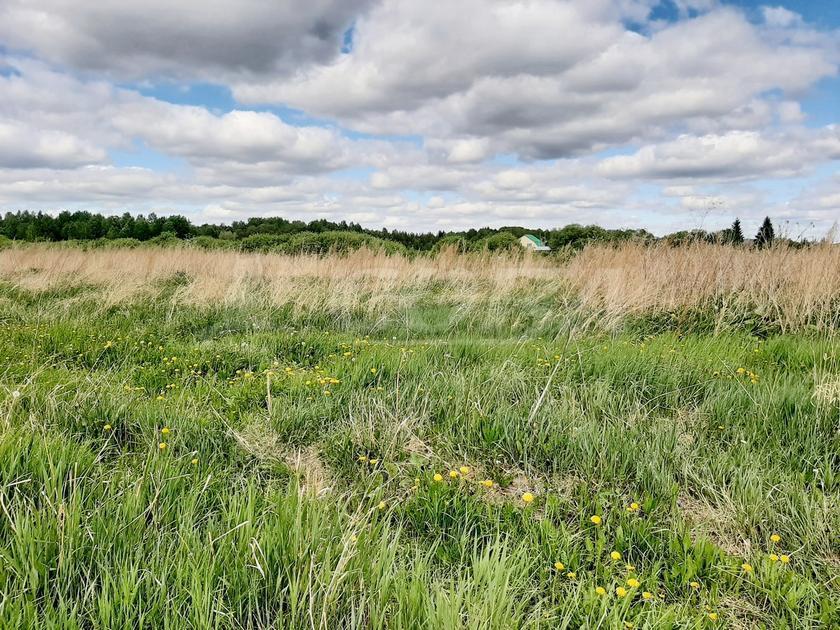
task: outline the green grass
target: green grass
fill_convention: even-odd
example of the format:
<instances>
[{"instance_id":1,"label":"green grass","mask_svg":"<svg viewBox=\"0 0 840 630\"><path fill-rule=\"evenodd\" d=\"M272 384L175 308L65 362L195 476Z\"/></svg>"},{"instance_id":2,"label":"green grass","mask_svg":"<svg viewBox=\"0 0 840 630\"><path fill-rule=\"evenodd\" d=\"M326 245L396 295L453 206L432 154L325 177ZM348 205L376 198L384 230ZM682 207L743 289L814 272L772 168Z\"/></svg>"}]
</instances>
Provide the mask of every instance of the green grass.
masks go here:
<instances>
[{"instance_id":1,"label":"green grass","mask_svg":"<svg viewBox=\"0 0 840 630\"><path fill-rule=\"evenodd\" d=\"M571 316L531 317L511 299L504 313L461 312L430 294L423 306L377 318L363 313L305 313L266 305L189 307L172 297L178 278L144 301L103 308L96 290L89 287L34 293L3 286L0 301L0 626L74 628L233 628L384 627L403 628L626 627L837 627L840 616L840 345L812 334L755 337L735 329L719 337L639 319L619 334L577 333Z\"/></svg>"}]
</instances>

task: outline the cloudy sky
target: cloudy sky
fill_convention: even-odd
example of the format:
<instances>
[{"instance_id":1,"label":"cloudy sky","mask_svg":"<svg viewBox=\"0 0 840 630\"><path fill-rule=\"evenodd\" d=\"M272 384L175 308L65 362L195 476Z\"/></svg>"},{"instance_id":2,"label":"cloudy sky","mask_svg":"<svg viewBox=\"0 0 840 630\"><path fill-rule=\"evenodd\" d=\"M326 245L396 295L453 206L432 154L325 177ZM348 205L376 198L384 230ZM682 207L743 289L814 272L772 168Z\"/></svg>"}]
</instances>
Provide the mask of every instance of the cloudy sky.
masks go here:
<instances>
[{"instance_id":1,"label":"cloudy sky","mask_svg":"<svg viewBox=\"0 0 840 630\"><path fill-rule=\"evenodd\" d=\"M510 225L553 227L575 222L649 229L659 234L685 228L722 228L738 215L750 233L767 213L793 235L825 233L840 216L840 4L837 0L784 0L770 4L747 0L49 0L1 0L0 5L0 210L90 209L105 212L183 213L196 221L226 222L255 215L356 220L366 226L418 230Z\"/></svg>"}]
</instances>

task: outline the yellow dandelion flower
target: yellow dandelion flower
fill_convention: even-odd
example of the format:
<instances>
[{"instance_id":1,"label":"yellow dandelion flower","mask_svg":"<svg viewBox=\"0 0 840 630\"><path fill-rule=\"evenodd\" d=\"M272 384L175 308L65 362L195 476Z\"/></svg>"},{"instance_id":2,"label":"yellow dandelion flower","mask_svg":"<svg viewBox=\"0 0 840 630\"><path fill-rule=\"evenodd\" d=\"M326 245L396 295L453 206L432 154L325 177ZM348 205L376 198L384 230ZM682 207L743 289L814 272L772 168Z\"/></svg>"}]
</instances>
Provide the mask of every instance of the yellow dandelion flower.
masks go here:
<instances>
[{"instance_id":1,"label":"yellow dandelion flower","mask_svg":"<svg viewBox=\"0 0 840 630\"><path fill-rule=\"evenodd\" d=\"M790 561L790 559L788 555L784 555L784 554L779 557L780 562L784 564L788 564Z\"/></svg>"},{"instance_id":2,"label":"yellow dandelion flower","mask_svg":"<svg viewBox=\"0 0 840 630\"><path fill-rule=\"evenodd\" d=\"M470 468L466 466L462 466L459 468L459 472L463 475L467 475L470 471Z\"/></svg>"},{"instance_id":3,"label":"yellow dandelion flower","mask_svg":"<svg viewBox=\"0 0 840 630\"><path fill-rule=\"evenodd\" d=\"M597 526L600 526L602 523L602 517L598 515L594 515L590 517L591 524L592 523Z\"/></svg>"},{"instance_id":4,"label":"yellow dandelion flower","mask_svg":"<svg viewBox=\"0 0 840 630\"><path fill-rule=\"evenodd\" d=\"M160 442L158 445L159 450L164 450L167 448L167 444L164 442Z\"/></svg>"},{"instance_id":5,"label":"yellow dandelion flower","mask_svg":"<svg viewBox=\"0 0 840 630\"><path fill-rule=\"evenodd\" d=\"M632 502L627 508L628 513L629 512L636 512L640 510L640 504L636 502Z\"/></svg>"},{"instance_id":6,"label":"yellow dandelion flower","mask_svg":"<svg viewBox=\"0 0 840 630\"><path fill-rule=\"evenodd\" d=\"M565 569L565 565L562 562L558 561L554 563L554 568L558 571L562 571Z\"/></svg>"},{"instance_id":7,"label":"yellow dandelion flower","mask_svg":"<svg viewBox=\"0 0 840 630\"><path fill-rule=\"evenodd\" d=\"M375 458L373 458L369 460L370 465L374 465L378 464L379 460Z\"/></svg>"},{"instance_id":8,"label":"yellow dandelion flower","mask_svg":"<svg viewBox=\"0 0 840 630\"><path fill-rule=\"evenodd\" d=\"M567 573L566 576L568 579L573 580L576 578L576 573L571 571Z\"/></svg>"},{"instance_id":9,"label":"yellow dandelion flower","mask_svg":"<svg viewBox=\"0 0 840 630\"><path fill-rule=\"evenodd\" d=\"M368 458L364 455L359 455L358 457L358 461L362 463L367 462L368 460Z\"/></svg>"},{"instance_id":10,"label":"yellow dandelion flower","mask_svg":"<svg viewBox=\"0 0 840 630\"><path fill-rule=\"evenodd\" d=\"M775 562L779 560L779 556L777 554L773 553L772 553L768 556L771 561Z\"/></svg>"},{"instance_id":11,"label":"yellow dandelion flower","mask_svg":"<svg viewBox=\"0 0 840 630\"><path fill-rule=\"evenodd\" d=\"M167 435L170 434L170 429L167 427L163 427L161 430L161 434L163 435Z\"/></svg>"},{"instance_id":12,"label":"yellow dandelion flower","mask_svg":"<svg viewBox=\"0 0 840 630\"><path fill-rule=\"evenodd\" d=\"M377 373L377 369L375 368L370 368L370 373L375 375Z\"/></svg>"},{"instance_id":13,"label":"yellow dandelion flower","mask_svg":"<svg viewBox=\"0 0 840 630\"><path fill-rule=\"evenodd\" d=\"M753 572L753 568L751 564L747 563L742 563L741 567L743 571L747 573L751 573Z\"/></svg>"},{"instance_id":14,"label":"yellow dandelion flower","mask_svg":"<svg viewBox=\"0 0 840 630\"><path fill-rule=\"evenodd\" d=\"M770 536L770 540L774 543L779 543L781 539L781 538L777 533L776 535L775 533Z\"/></svg>"},{"instance_id":15,"label":"yellow dandelion flower","mask_svg":"<svg viewBox=\"0 0 840 630\"><path fill-rule=\"evenodd\" d=\"M690 587L695 590L699 590L700 586L699 582L693 581L691 582L690 583Z\"/></svg>"},{"instance_id":16,"label":"yellow dandelion flower","mask_svg":"<svg viewBox=\"0 0 840 630\"><path fill-rule=\"evenodd\" d=\"M617 596L622 598L626 596L627 595L627 591L624 587L618 586L615 590Z\"/></svg>"},{"instance_id":17,"label":"yellow dandelion flower","mask_svg":"<svg viewBox=\"0 0 840 630\"><path fill-rule=\"evenodd\" d=\"M642 594L643 599L648 600L652 599L653 598L653 594L651 592L645 591Z\"/></svg>"},{"instance_id":18,"label":"yellow dandelion flower","mask_svg":"<svg viewBox=\"0 0 840 630\"><path fill-rule=\"evenodd\" d=\"M531 492L525 492L521 498L524 503L529 504L534 501L534 496Z\"/></svg>"},{"instance_id":19,"label":"yellow dandelion flower","mask_svg":"<svg viewBox=\"0 0 840 630\"><path fill-rule=\"evenodd\" d=\"M617 551L612 551L610 554L611 559L615 561L617 561L621 559L621 553Z\"/></svg>"},{"instance_id":20,"label":"yellow dandelion flower","mask_svg":"<svg viewBox=\"0 0 840 630\"><path fill-rule=\"evenodd\" d=\"M636 588L640 586L640 582L636 579L635 578L631 578L627 580L626 584L632 588Z\"/></svg>"},{"instance_id":21,"label":"yellow dandelion flower","mask_svg":"<svg viewBox=\"0 0 840 630\"><path fill-rule=\"evenodd\" d=\"M112 429L112 425L107 423L103 426L103 428L105 431L109 431Z\"/></svg>"},{"instance_id":22,"label":"yellow dandelion flower","mask_svg":"<svg viewBox=\"0 0 840 630\"><path fill-rule=\"evenodd\" d=\"M381 511L385 509L386 505L385 501L380 501L377 506L377 508Z\"/></svg>"},{"instance_id":23,"label":"yellow dandelion flower","mask_svg":"<svg viewBox=\"0 0 840 630\"><path fill-rule=\"evenodd\" d=\"M711 612L707 614L707 615L710 620L715 621L718 619L718 614L714 612Z\"/></svg>"},{"instance_id":24,"label":"yellow dandelion flower","mask_svg":"<svg viewBox=\"0 0 840 630\"><path fill-rule=\"evenodd\" d=\"M191 460L191 464L193 465L197 465L199 461L198 458L194 458Z\"/></svg>"},{"instance_id":25,"label":"yellow dandelion flower","mask_svg":"<svg viewBox=\"0 0 840 630\"><path fill-rule=\"evenodd\" d=\"M442 482L444 478L443 477L440 473L436 473L433 477L433 480L436 482Z\"/></svg>"},{"instance_id":26,"label":"yellow dandelion flower","mask_svg":"<svg viewBox=\"0 0 840 630\"><path fill-rule=\"evenodd\" d=\"M453 470L452 469L449 473L449 477L453 479L457 478L459 474L457 471Z\"/></svg>"},{"instance_id":27,"label":"yellow dandelion flower","mask_svg":"<svg viewBox=\"0 0 840 630\"><path fill-rule=\"evenodd\" d=\"M602 596L606 595L606 589L600 586L599 586L595 588L595 593L600 596Z\"/></svg>"},{"instance_id":28,"label":"yellow dandelion flower","mask_svg":"<svg viewBox=\"0 0 840 630\"><path fill-rule=\"evenodd\" d=\"M494 484L493 480L487 479L481 482L483 486L487 488L491 488Z\"/></svg>"}]
</instances>

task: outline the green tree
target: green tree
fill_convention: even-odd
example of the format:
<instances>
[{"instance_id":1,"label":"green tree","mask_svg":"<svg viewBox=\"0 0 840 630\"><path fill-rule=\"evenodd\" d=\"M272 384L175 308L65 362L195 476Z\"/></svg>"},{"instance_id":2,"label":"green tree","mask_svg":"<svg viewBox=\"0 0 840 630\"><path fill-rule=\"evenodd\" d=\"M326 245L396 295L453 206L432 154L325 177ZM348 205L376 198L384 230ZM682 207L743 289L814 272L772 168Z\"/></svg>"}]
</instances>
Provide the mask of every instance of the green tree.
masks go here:
<instances>
[{"instance_id":1,"label":"green tree","mask_svg":"<svg viewBox=\"0 0 840 630\"><path fill-rule=\"evenodd\" d=\"M775 238L774 229L771 221L769 217L765 217L765 218L755 237L755 243L758 248L762 248L771 246Z\"/></svg>"}]
</instances>

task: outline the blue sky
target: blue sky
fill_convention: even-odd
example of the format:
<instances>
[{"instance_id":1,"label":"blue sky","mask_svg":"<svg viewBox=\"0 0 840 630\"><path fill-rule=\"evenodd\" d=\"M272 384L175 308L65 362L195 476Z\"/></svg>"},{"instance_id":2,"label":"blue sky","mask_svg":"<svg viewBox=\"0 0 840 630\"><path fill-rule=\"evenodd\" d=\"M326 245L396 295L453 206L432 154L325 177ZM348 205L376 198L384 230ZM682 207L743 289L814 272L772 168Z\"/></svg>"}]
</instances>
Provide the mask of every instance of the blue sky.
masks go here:
<instances>
[{"instance_id":1,"label":"blue sky","mask_svg":"<svg viewBox=\"0 0 840 630\"><path fill-rule=\"evenodd\" d=\"M228 221L256 215L356 220L371 226L432 230L512 224L549 227L575 222L650 229L658 233L701 226L716 230L739 216L749 231L766 215L815 236L828 230L840 214L840 3L827 1L607 0L464 0L459 3L411 0L334 0L243 4L228 0L170 2L122 0L70 7L59 0L7 0L0 15L0 210L83 208L109 213L128 211L188 214L193 220Z\"/></svg>"}]
</instances>

